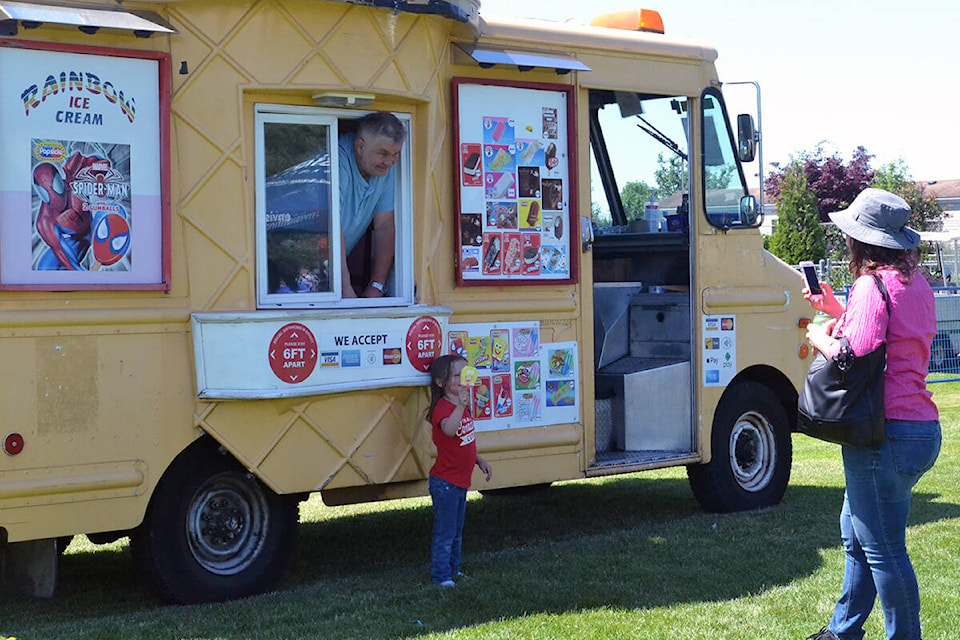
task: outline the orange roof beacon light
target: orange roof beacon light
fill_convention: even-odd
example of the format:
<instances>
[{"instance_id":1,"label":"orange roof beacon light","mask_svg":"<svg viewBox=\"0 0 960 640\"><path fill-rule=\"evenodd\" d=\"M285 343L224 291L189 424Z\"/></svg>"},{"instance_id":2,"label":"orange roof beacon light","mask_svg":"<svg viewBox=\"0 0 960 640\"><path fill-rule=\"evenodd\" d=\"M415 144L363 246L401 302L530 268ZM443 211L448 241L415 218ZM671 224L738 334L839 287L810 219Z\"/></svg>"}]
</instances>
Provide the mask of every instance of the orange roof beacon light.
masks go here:
<instances>
[{"instance_id":1,"label":"orange roof beacon light","mask_svg":"<svg viewBox=\"0 0 960 640\"><path fill-rule=\"evenodd\" d=\"M623 30L652 32L661 34L665 33L662 19L658 11L647 9L635 9L598 15L591 20L590 25Z\"/></svg>"}]
</instances>

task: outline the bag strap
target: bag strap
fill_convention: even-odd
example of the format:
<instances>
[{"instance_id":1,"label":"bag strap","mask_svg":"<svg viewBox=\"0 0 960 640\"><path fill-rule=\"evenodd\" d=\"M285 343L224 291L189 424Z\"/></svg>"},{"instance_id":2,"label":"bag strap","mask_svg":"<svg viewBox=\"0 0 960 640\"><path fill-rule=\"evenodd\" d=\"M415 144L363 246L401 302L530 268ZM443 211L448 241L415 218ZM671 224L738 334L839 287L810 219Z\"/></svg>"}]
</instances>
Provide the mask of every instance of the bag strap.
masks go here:
<instances>
[{"instance_id":1,"label":"bag strap","mask_svg":"<svg viewBox=\"0 0 960 640\"><path fill-rule=\"evenodd\" d=\"M872 275L878 289L884 301L888 317L888 325L887 332L889 332L889 320L891 313L889 296L886 288L882 280L877 273L873 273ZM885 336L884 342L886 342L886 334Z\"/></svg>"},{"instance_id":2,"label":"bag strap","mask_svg":"<svg viewBox=\"0 0 960 640\"><path fill-rule=\"evenodd\" d=\"M841 344L840 351L835 355L833 359L841 371L848 371L856 357L845 336L840 336ZM888 292L881 278L875 273L871 274L884 301L888 317L888 327L887 332L889 332L890 303ZM887 343L886 334L885 334L883 343Z\"/></svg>"}]
</instances>

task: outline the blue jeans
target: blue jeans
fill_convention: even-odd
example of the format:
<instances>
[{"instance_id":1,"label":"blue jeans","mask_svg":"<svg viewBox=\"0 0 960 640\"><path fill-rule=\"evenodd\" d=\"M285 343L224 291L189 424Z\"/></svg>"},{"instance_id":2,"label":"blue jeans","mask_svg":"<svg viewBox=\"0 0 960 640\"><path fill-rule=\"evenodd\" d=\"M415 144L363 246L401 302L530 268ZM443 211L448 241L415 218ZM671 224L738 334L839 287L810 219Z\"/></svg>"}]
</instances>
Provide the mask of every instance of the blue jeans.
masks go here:
<instances>
[{"instance_id":1,"label":"blue jeans","mask_svg":"<svg viewBox=\"0 0 960 640\"><path fill-rule=\"evenodd\" d=\"M887 441L877 449L842 447L846 488L840 523L841 534L846 557L841 595L837 602L829 627L841 640L861 640L864 635L863 626L879 595L888 640L917 640L921 639L919 589L914 571L905 546L905 535L912 489L922 475L932 467L940 451L941 433L939 422L886 420Z\"/></svg>"},{"instance_id":2,"label":"blue jeans","mask_svg":"<svg viewBox=\"0 0 960 640\"><path fill-rule=\"evenodd\" d=\"M433 505L434 518L431 554L431 576L434 583L440 583L451 579L459 573L462 554L462 532L465 518L467 490L430 475L429 480L429 489Z\"/></svg>"}]
</instances>

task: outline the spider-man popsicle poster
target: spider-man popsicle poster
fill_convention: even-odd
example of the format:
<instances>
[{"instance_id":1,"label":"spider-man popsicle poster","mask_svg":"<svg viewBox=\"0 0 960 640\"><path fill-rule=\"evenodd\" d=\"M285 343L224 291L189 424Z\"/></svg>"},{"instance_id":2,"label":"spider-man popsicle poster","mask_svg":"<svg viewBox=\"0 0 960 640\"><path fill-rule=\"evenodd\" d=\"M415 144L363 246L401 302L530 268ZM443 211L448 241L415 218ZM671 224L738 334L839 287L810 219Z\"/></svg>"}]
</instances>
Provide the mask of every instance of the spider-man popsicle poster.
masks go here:
<instances>
[{"instance_id":1,"label":"spider-man popsicle poster","mask_svg":"<svg viewBox=\"0 0 960 640\"><path fill-rule=\"evenodd\" d=\"M130 271L132 262L130 247L132 230L130 176L130 145L122 144L36 139L32 142L32 270L37 271L73 270L78 271Z\"/></svg>"}]
</instances>

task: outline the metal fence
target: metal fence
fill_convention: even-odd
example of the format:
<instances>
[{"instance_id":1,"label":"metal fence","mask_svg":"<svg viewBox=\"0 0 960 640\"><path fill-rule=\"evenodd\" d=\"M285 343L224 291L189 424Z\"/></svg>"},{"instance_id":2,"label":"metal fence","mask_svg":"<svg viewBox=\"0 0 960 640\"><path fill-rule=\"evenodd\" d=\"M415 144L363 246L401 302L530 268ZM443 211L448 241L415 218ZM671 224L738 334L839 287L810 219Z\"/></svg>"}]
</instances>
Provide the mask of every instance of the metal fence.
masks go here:
<instances>
[{"instance_id":1,"label":"metal fence","mask_svg":"<svg viewBox=\"0 0 960 640\"><path fill-rule=\"evenodd\" d=\"M955 380L960 380L960 287L934 287L936 307L937 323L937 332L932 346L929 382L937 382Z\"/></svg>"}]
</instances>

